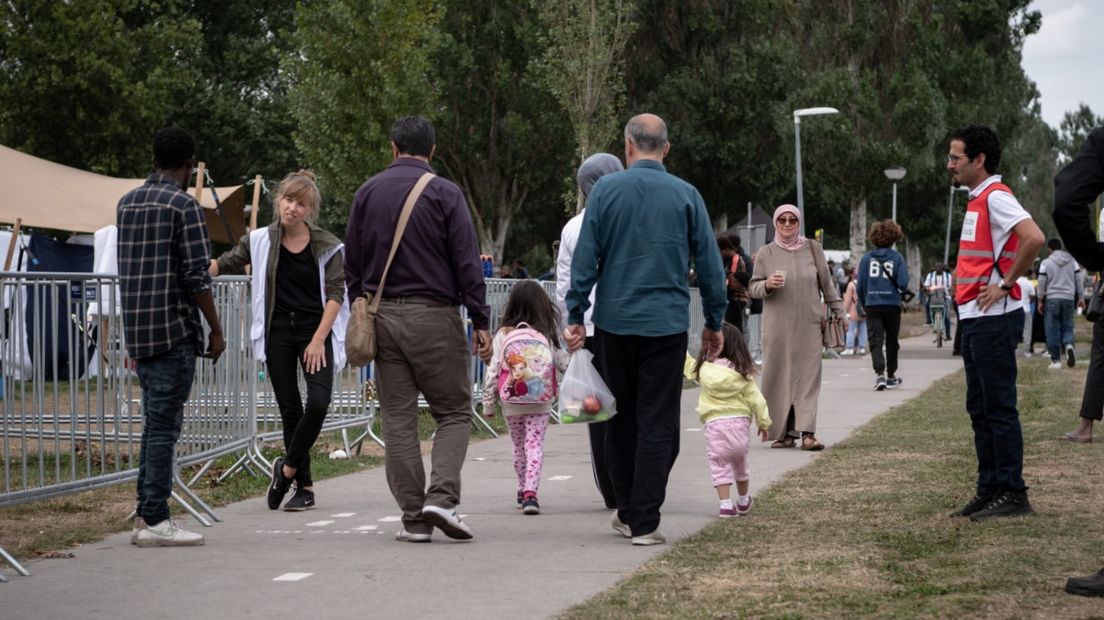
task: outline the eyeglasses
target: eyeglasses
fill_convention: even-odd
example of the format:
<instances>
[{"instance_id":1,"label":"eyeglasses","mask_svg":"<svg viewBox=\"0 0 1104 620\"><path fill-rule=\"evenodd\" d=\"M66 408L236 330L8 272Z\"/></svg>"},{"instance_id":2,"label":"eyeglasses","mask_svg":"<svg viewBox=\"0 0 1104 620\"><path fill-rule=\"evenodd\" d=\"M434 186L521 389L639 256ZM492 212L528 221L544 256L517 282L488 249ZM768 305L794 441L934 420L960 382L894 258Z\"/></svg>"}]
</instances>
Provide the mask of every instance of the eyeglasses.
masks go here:
<instances>
[{"instance_id":1,"label":"eyeglasses","mask_svg":"<svg viewBox=\"0 0 1104 620\"><path fill-rule=\"evenodd\" d=\"M796 225L799 220L793 217L781 217L776 220L778 224L789 225Z\"/></svg>"},{"instance_id":2,"label":"eyeglasses","mask_svg":"<svg viewBox=\"0 0 1104 620\"><path fill-rule=\"evenodd\" d=\"M965 155L951 154L947 154L947 162L956 164L960 161L968 159Z\"/></svg>"}]
</instances>

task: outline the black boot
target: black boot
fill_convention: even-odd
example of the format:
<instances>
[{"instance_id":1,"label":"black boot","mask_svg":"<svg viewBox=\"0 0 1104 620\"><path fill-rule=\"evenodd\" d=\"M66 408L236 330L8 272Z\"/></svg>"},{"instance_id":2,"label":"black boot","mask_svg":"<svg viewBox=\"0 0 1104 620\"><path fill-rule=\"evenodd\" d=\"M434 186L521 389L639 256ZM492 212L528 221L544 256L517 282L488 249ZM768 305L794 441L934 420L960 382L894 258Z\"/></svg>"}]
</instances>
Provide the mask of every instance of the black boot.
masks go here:
<instances>
[{"instance_id":1,"label":"black boot","mask_svg":"<svg viewBox=\"0 0 1104 620\"><path fill-rule=\"evenodd\" d=\"M1104 596L1104 568L1095 574L1069 578L1064 589L1067 593L1093 597L1100 597Z\"/></svg>"},{"instance_id":2,"label":"black boot","mask_svg":"<svg viewBox=\"0 0 1104 620\"><path fill-rule=\"evenodd\" d=\"M1009 491L1003 491L998 494L981 510L970 515L970 519L975 522L993 518L1033 514L1033 510L1025 493Z\"/></svg>"}]
</instances>

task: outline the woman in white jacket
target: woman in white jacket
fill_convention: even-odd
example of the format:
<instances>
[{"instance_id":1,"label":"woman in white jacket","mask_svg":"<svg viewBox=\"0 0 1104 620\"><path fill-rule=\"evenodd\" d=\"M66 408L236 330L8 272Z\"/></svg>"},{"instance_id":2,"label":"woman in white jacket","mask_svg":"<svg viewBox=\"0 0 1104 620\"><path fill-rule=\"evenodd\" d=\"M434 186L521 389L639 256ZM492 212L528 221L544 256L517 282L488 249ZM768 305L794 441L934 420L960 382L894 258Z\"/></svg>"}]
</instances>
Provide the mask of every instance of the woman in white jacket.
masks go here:
<instances>
[{"instance_id":1,"label":"woman in white jacket","mask_svg":"<svg viewBox=\"0 0 1104 620\"><path fill-rule=\"evenodd\" d=\"M301 170L285 177L276 192L274 223L244 235L236 246L211 263L211 275L245 273L245 266L252 264L252 320L251 335L256 359L265 362L283 424L285 455L275 459L267 496L269 509L278 509L294 480L298 490L283 508L288 511L312 510L315 506L309 452L318 437L330 403L334 375L344 364L344 336L348 315L343 266L342 244L335 236L314 224L322 202L312 172ZM308 390L305 408L298 388L297 367L301 367Z\"/></svg>"}]
</instances>

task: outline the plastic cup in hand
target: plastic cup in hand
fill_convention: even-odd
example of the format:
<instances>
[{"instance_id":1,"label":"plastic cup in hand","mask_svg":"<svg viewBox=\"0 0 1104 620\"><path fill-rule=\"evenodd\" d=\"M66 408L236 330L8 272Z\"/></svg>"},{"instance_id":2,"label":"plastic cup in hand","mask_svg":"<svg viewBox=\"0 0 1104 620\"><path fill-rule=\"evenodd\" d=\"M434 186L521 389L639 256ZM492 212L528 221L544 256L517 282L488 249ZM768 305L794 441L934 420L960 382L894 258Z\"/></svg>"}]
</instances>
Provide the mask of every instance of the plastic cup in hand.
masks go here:
<instances>
[{"instance_id":1,"label":"plastic cup in hand","mask_svg":"<svg viewBox=\"0 0 1104 620\"><path fill-rule=\"evenodd\" d=\"M779 287L784 287L787 273L785 270L776 270L773 274L780 277L782 281Z\"/></svg>"}]
</instances>

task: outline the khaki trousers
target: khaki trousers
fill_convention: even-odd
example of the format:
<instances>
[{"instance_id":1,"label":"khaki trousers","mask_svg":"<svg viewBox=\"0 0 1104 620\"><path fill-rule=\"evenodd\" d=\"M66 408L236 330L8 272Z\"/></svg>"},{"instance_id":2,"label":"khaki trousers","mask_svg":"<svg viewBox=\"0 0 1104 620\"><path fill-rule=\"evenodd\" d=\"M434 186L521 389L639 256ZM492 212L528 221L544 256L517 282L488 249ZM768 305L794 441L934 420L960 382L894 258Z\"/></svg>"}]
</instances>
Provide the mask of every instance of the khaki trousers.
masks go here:
<instances>
[{"instance_id":1,"label":"khaki trousers","mask_svg":"<svg viewBox=\"0 0 1104 620\"><path fill-rule=\"evenodd\" d=\"M433 528L422 520L422 509L426 504L450 509L460 503L460 473L469 442L472 413L469 371L471 356L464 327L456 307L444 304L382 300L376 320L377 338L376 368L385 445L385 468L389 487L401 510L404 529L412 533L430 533ZM431 454L432 470L427 490L418 432L418 393L424 396L437 427Z\"/></svg>"}]
</instances>

